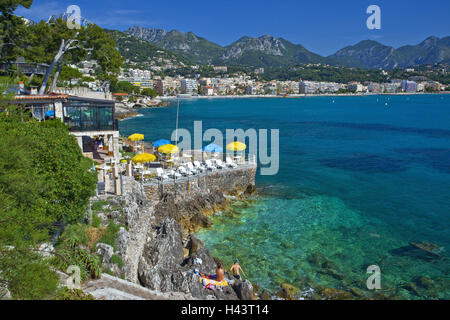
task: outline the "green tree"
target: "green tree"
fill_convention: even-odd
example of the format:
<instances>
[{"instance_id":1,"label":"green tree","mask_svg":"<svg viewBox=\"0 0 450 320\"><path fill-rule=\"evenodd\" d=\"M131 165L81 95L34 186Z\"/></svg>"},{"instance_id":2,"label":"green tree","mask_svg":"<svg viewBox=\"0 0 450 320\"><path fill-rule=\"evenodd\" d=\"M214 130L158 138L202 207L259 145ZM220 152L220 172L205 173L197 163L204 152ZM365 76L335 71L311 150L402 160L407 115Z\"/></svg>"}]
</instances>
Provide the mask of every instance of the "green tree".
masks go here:
<instances>
[{"instance_id":1,"label":"green tree","mask_svg":"<svg viewBox=\"0 0 450 320\"><path fill-rule=\"evenodd\" d=\"M27 49L24 53L24 57L29 61L46 63L51 65L43 85L46 86L49 77L54 73L54 77L57 79L60 71L64 65L71 64L77 64L83 60L88 59L97 61L98 67L96 70L97 78L104 81L108 81L119 73L123 60L112 37L101 28L93 23L86 26L80 26L80 29L69 29L65 20L60 18L53 19L48 23L44 21L28 27L28 33L26 39ZM41 91L46 88L41 88Z\"/></svg>"},{"instance_id":2,"label":"green tree","mask_svg":"<svg viewBox=\"0 0 450 320\"><path fill-rule=\"evenodd\" d=\"M149 88L144 88L141 92L142 95L148 96L152 98L155 98L158 94L156 90Z\"/></svg>"},{"instance_id":3,"label":"green tree","mask_svg":"<svg viewBox=\"0 0 450 320\"><path fill-rule=\"evenodd\" d=\"M0 200L0 261L0 286L7 287L14 298L27 299L47 298L55 292L58 281L57 276L49 269L49 261L42 257L39 251L41 243L49 241L49 235L55 223L61 221L72 223L83 219L89 198L94 192L96 181L96 175L89 171L92 161L83 157L74 137L70 135L66 126L58 120L39 122L32 120L29 113L9 107L0 116Z\"/></svg>"},{"instance_id":4,"label":"green tree","mask_svg":"<svg viewBox=\"0 0 450 320\"><path fill-rule=\"evenodd\" d=\"M33 2L33 0L7 0L5 1L0 1L0 61L14 61L17 57L23 53L23 47L26 31L26 27L23 19L14 15L16 9L21 6L29 9Z\"/></svg>"},{"instance_id":5,"label":"green tree","mask_svg":"<svg viewBox=\"0 0 450 320\"><path fill-rule=\"evenodd\" d=\"M111 75L117 76L123 63L123 58L117 49L117 45L111 35L107 33L100 27L94 24L89 24L86 28L87 47L91 49L90 54L90 59L96 60L99 66L97 71L97 75L100 80L108 80Z\"/></svg>"},{"instance_id":6,"label":"green tree","mask_svg":"<svg viewBox=\"0 0 450 320\"><path fill-rule=\"evenodd\" d=\"M61 70L60 77L59 75L60 80L70 81L69 82L71 87L72 83L73 78L74 79L78 79L82 78L82 74L78 69L67 66L63 66Z\"/></svg>"},{"instance_id":7,"label":"green tree","mask_svg":"<svg viewBox=\"0 0 450 320\"><path fill-rule=\"evenodd\" d=\"M115 93L123 93L132 94L135 89L135 86L132 84L126 81L118 81L120 82L112 83L111 87L111 91Z\"/></svg>"}]
</instances>

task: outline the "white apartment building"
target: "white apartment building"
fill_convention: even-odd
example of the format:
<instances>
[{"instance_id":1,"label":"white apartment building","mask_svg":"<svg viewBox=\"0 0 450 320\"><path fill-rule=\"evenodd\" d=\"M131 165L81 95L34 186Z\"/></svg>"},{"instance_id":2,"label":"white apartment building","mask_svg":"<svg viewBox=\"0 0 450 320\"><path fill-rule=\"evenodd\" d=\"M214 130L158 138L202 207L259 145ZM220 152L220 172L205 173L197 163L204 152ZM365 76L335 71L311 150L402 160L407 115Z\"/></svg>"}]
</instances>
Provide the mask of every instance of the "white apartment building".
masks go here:
<instances>
[{"instance_id":1,"label":"white apartment building","mask_svg":"<svg viewBox=\"0 0 450 320\"><path fill-rule=\"evenodd\" d=\"M227 66L215 66L213 67L214 71L218 72L222 72L226 73L227 71Z\"/></svg>"},{"instance_id":2,"label":"white apartment building","mask_svg":"<svg viewBox=\"0 0 450 320\"><path fill-rule=\"evenodd\" d=\"M400 85L397 83L384 83L383 85L385 94L386 93L395 93L401 90L401 85Z\"/></svg>"},{"instance_id":3,"label":"white apartment building","mask_svg":"<svg viewBox=\"0 0 450 320\"><path fill-rule=\"evenodd\" d=\"M320 90L320 84L319 82L307 81L303 81L299 83L299 93L302 94L314 94L319 92Z\"/></svg>"},{"instance_id":4,"label":"white apartment building","mask_svg":"<svg viewBox=\"0 0 450 320\"><path fill-rule=\"evenodd\" d=\"M372 93L382 93L384 90L384 86L378 83L376 83L372 82L368 84L368 91Z\"/></svg>"},{"instance_id":5,"label":"white apartment building","mask_svg":"<svg viewBox=\"0 0 450 320\"><path fill-rule=\"evenodd\" d=\"M320 82L319 91L322 93L334 93L338 91L341 87L342 86L338 83L330 82Z\"/></svg>"},{"instance_id":6,"label":"white apartment building","mask_svg":"<svg viewBox=\"0 0 450 320\"><path fill-rule=\"evenodd\" d=\"M348 89L352 91L359 92L363 92L364 88L364 87L361 83L357 82L352 82L348 83Z\"/></svg>"},{"instance_id":7,"label":"white apartment building","mask_svg":"<svg viewBox=\"0 0 450 320\"><path fill-rule=\"evenodd\" d=\"M181 82L181 92L184 94L189 94L194 95L198 94L198 84L196 80L192 79L182 79Z\"/></svg>"},{"instance_id":8,"label":"white apartment building","mask_svg":"<svg viewBox=\"0 0 450 320\"><path fill-rule=\"evenodd\" d=\"M149 70L131 69L129 71L130 77L134 78L147 79L151 79L151 73Z\"/></svg>"}]
</instances>

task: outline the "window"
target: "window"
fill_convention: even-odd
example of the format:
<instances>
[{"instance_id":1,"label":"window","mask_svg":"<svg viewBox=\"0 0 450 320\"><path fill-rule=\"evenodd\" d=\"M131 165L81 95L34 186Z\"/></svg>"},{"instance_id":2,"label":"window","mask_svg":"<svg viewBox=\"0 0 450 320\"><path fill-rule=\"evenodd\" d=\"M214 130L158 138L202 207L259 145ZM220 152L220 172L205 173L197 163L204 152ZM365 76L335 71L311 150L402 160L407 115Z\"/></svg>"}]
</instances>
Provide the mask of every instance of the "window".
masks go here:
<instances>
[{"instance_id":1,"label":"window","mask_svg":"<svg viewBox=\"0 0 450 320\"><path fill-rule=\"evenodd\" d=\"M110 129L114 126L113 119L113 108L104 107L98 109L98 120L99 128L102 129Z\"/></svg>"},{"instance_id":2,"label":"window","mask_svg":"<svg viewBox=\"0 0 450 320\"><path fill-rule=\"evenodd\" d=\"M64 122L68 125L70 129L74 129L77 130L81 129L81 118L80 109L81 108L68 106L64 107Z\"/></svg>"},{"instance_id":3,"label":"window","mask_svg":"<svg viewBox=\"0 0 450 320\"><path fill-rule=\"evenodd\" d=\"M54 112L54 105L52 104L34 104L36 105L31 105L31 109L32 111L33 117L40 121L44 120L47 112L51 111L52 109Z\"/></svg>"},{"instance_id":4,"label":"window","mask_svg":"<svg viewBox=\"0 0 450 320\"><path fill-rule=\"evenodd\" d=\"M98 129L97 118L97 108L93 107L82 107L80 108L81 112L81 126L83 130L94 130Z\"/></svg>"},{"instance_id":5,"label":"window","mask_svg":"<svg viewBox=\"0 0 450 320\"><path fill-rule=\"evenodd\" d=\"M112 105L97 105L93 103L82 101L71 101L70 104L64 107L64 122L69 125L71 130L82 131L109 130L114 130L114 110Z\"/></svg>"}]
</instances>

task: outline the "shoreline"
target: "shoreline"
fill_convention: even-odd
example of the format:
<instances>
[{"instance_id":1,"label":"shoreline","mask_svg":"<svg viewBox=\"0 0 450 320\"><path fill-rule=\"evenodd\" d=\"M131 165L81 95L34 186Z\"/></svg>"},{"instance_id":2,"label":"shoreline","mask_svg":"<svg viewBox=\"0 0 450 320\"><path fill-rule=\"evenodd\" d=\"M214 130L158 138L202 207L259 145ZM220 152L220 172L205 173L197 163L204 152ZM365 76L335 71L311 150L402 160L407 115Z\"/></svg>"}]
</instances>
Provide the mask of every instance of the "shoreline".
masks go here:
<instances>
[{"instance_id":1,"label":"shoreline","mask_svg":"<svg viewBox=\"0 0 450 320\"><path fill-rule=\"evenodd\" d=\"M339 94L294 94L285 96L281 95L239 95L217 96L202 96L180 97L158 97L158 99L169 101L176 100L203 100L226 99L235 99L268 98L274 99L277 98L281 99L284 98L297 98L320 97L353 97L376 96L401 96L424 95L441 95L450 94L450 91L442 91L444 92L431 93L419 92L415 92L407 93L409 92L395 93L359 93L353 94L349 93Z\"/></svg>"}]
</instances>

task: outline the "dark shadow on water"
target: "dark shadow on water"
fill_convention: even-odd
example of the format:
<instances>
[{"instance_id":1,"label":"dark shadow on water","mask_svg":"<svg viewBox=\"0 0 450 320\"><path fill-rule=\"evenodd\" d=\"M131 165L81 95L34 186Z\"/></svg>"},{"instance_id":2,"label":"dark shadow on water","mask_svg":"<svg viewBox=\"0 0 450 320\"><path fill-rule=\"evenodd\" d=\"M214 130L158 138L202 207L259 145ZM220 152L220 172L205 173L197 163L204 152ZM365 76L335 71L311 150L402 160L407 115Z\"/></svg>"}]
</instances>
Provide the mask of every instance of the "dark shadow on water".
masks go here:
<instances>
[{"instance_id":1,"label":"dark shadow on water","mask_svg":"<svg viewBox=\"0 0 450 320\"><path fill-rule=\"evenodd\" d=\"M441 259L440 255L433 254L429 252L424 251L410 245L398 248L389 251L389 253L395 256L409 257L428 261L432 261Z\"/></svg>"},{"instance_id":2,"label":"dark shadow on water","mask_svg":"<svg viewBox=\"0 0 450 320\"><path fill-rule=\"evenodd\" d=\"M400 148L392 150L400 154L408 156L411 161L418 162L431 167L437 170L442 173L450 174L450 149L440 148Z\"/></svg>"},{"instance_id":3,"label":"dark shadow on water","mask_svg":"<svg viewBox=\"0 0 450 320\"><path fill-rule=\"evenodd\" d=\"M386 157L372 154L357 154L353 157L333 158L318 160L321 164L331 168L334 168L344 170L354 171L370 173L391 173L404 171L408 169L408 161L398 159L390 157Z\"/></svg>"},{"instance_id":4,"label":"dark shadow on water","mask_svg":"<svg viewBox=\"0 0 450 320\"><path fill-rule=\"evenodd\" d=\"M336 122L320 121L310 121L306 122L296 122L296 124L303 125L315 125L331 127L336 127L351 128L355 129L376 131L383 132L393 132L404 133L417 134L425 136L431 138L450 138L450 130L441 129L425 128L402 127L384 124L375 124L353 123Z\"/></svg>"}]
</instances>

